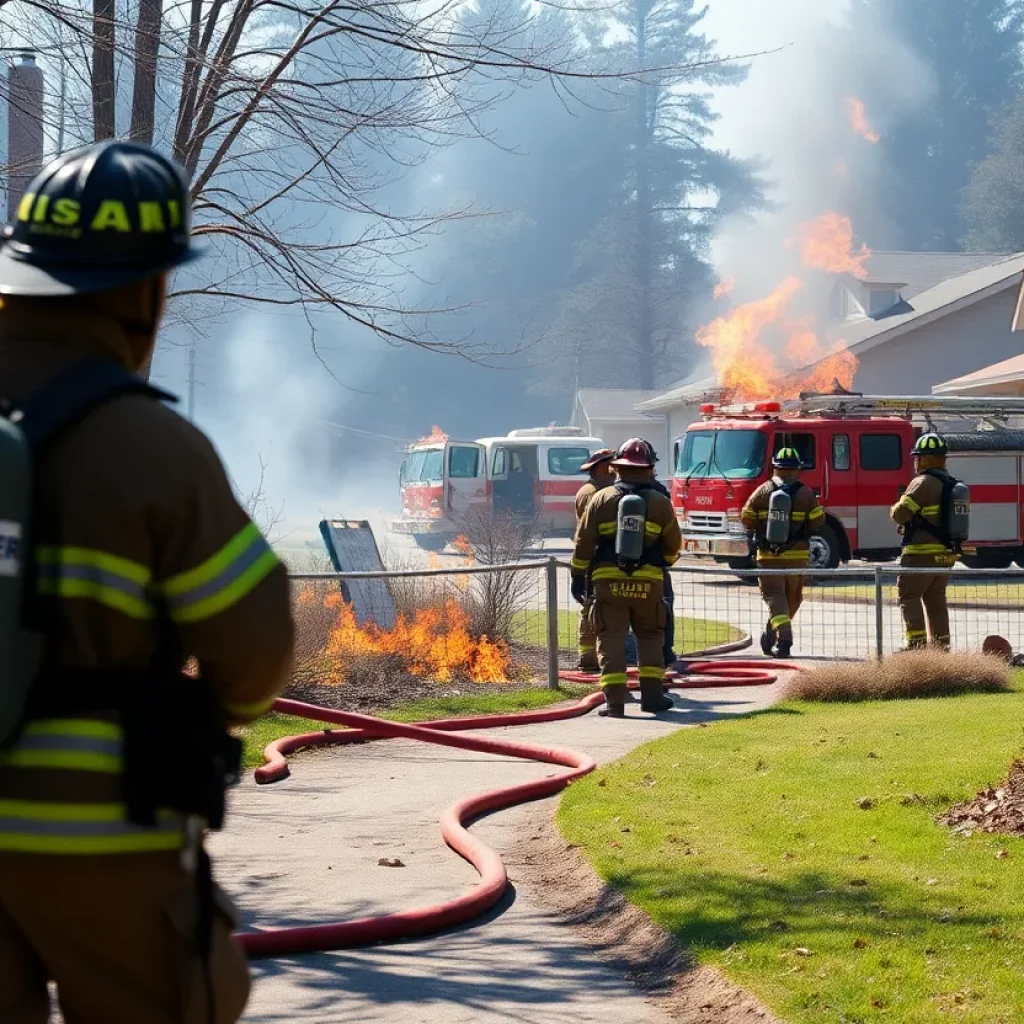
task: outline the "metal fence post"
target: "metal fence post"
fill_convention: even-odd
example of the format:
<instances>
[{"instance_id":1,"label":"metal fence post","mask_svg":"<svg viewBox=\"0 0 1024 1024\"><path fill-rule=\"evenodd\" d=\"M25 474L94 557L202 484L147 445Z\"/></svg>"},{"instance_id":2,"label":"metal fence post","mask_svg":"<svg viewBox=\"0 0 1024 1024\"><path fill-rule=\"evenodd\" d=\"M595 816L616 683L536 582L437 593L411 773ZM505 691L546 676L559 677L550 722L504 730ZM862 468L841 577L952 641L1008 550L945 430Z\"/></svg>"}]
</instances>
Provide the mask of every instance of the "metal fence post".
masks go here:
<instances>
[{"instance_id":1,"label":"metal fence post","mask_svg":"<svg viewBox=\"0 0 1024 1024\"><path fill-rule=\"evenodd\" d=\"M547 643L548 676L547 681L548 689L559 689L559 625L557 560L553 556L548 558L545 569L546 575Z\"/></svg>"},{"instance_id":2,"label":"metal fence post","mask_svg":"<svg viewBox=\"0 0 1024 1024\"><path fill-rule=\"evenodd\" d=\"M883 570L881 565L874 565L875 596L875 627L876 659L881 661L884 654L883 642L884 620Z\"/></svg>"}]
</instances>

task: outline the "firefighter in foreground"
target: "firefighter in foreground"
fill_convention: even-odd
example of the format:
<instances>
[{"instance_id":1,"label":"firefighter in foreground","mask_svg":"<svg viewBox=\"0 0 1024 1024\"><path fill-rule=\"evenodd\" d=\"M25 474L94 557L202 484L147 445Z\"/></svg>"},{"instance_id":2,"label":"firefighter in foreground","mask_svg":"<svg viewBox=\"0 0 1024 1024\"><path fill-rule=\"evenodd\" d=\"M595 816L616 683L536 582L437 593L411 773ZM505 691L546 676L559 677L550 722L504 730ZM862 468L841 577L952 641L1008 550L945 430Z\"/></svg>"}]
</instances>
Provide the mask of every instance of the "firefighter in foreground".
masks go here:
<instances>
[{"instance_id":1,"label":"firefighter in foreground","mask_svg":"<svg viewBox=\"0 0 1024 1024\"><path fill-rule=\"evenodd\" d=\"M597 450L581 466L581 471L588 471L591 477L578 491L575 497L576 528L578 529L590 500L601 490L615 483L615 475L610 464L616 453L615 449L606 448ZM579 670L589 672L596 672L598 668L596 649L596 639L590 615L593 598L588 584L580 614L578 636Z\"/></svg>"},{"instance_id":2,"label":"firefighter in foreground","mask_svg":"<svg viewBox=\"0 0 1024 1024\"><path fill-rule=\"evenodd\" d=\"M915 477L889 513L902 534L901 566L942 569L941 573L901 574L898 580L898 597L904 621L908 649L923 647L930 641L939 648L948 649L950 645L950 628L946 594L950 568L954 565L962 542L967 540L969 528L969 493L965 485L951 477L946 470L947 444L937 433L926 433L917 439L911 453L914 461Z\"/></svg>"},{"instance_id":3,"label":"firefighter in foreground","mask_svg":"<svg viewBox=\"0 0 1024 1024\"><path fill-rule=\"evenodd\" d=\"M809 539L824 524L824 513L812 489L800 481L801 460L797 449L783 446L773 458L772 464L776 471L771 479L756 489L742 510L741 519L752 545L756 545L758 569L778 569L806 567L809 561ZM760 642L763 653L779 658L789 657L793 642L793 620L802 602L804 576L759 576L759 589L770 614Z\"/></svg>"},{"instance_id":4,"label":"firefighter in foreground","mask_svg":"<svg viewBox=\"0 0 1024 1024\"><path fill-rule=\"evenodd\" d=\"M592 616L597 639L597 652L606 706L600 713L606 717L623 718L629 696L626 667L626 636L631 627L637 639L641 709L654 713L672 708L674 702L662 692L664 630L667 612L663 597L663 569L677 560L682 542L671 502L651 486L652 448L644 439L635 438L623 443L611 463L618 478L616 484L599 492L588 504L577 532L572 562L572 596L581 604L585 598L589 573L594 597Z\"/></svg>"},{"instance_id":5,"label":"firefighter in foreground","mask_svg":"<svg viewBox=\"0 0 1024 1024\"><path fill-rule=\"evenodd\" d=\"M0 654L35 636L40 657L0 685L0 721L19 720L0 740L0 1019L7 1024L44 1024L49 1018L47 981L54 980L67 1024L226 1024L240 1017L250 988L245 959L232 938L231 906L214 886L200 841L204 822L216 828L237 743L225 727L254 719L267 709L290 669L292 632L286 572L237 501L214 448L198 430L157 400L166 397L137 376L152 354L171 268L193 258L188 186L177 166L145 146L108 141L56 159L30 184L0 250L0 395L21 415L4 424L5 445L20 427L31 456L35 512L25 524L5 522L0 595ZM8 508L23 480L9 457L2 465L0 496ZM199 678L180 672L187 655L197 659ZM29 587L12 603L12 582L23 578Z\"/></svg>"}]
</instances>

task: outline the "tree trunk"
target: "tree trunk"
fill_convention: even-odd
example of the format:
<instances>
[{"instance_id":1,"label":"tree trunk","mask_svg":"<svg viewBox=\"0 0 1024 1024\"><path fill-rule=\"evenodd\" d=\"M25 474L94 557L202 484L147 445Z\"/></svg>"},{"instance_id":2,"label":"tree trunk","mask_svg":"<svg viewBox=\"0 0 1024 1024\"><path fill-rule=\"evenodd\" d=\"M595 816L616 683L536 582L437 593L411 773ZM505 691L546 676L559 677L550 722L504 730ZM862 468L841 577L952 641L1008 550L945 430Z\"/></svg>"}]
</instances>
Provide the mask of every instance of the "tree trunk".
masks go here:
<instances>
[{"instance_id":1,"label":"tree trunk","mask_svg":"<svg viewBox=\"0 0 1024 1024\"><path fill-rule=\"evenodd\" d=\"M134 83L130 133L130 139L152 145L154 132L157 65L161 33L163 0L139 0L138 18L136 28L134 59Z\"/></svg>"},{"instance_id":2,"label":"tree trunk","mask_svg":"<svg viewBox=\"0 0 1024 1024\"><path fill-rule=\"evenodd\" d=\"M92 95L94 126L94 139L98 141L115 137L115 97L114 58L115 36L115 0L93 0L93 32Z\"/></svg>"},{"instance_id":3,"label":"tree trunk","mask_svg":"<svg viewBox=\"0 0 1024 1024\"><path fill-rule=\"evenodd\" d=\"M638 384L641 389L649 390L654 388L654 377L652 309L652 219L649 173L649 86L646 81L638 81L637 86L636 109L636 203L637 233L636 256L637 261L636 276L638 308L636 346L638 365ZM636 13L637 70L643 74L646 62L646 19L650 10L646 0L637 0Z\"/></svg>"}]
</instances>

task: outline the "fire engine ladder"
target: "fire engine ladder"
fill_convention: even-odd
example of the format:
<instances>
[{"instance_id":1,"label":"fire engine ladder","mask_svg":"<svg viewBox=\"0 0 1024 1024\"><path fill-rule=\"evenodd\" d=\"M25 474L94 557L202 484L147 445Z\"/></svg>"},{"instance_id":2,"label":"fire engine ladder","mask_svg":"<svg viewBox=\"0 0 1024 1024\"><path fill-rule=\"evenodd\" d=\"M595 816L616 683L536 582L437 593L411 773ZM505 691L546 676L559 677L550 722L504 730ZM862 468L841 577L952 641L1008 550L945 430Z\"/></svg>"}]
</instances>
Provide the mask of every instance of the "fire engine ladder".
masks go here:
<instances>
[{"instance_id":1,"label":"fire engine ladder","mask_svg":"<svg viewBox=\"0 0 1024 1024\"><path fill-rule=\"evenodd\" d=\"M979 418L997 421L1024 414L1024 397L914 396L892 396L811 394L802 396L793 406L793 411L808 415L827 415L850 418L865 418L882 415L925 419L953 417L961 418Z\"/></svg>"}]
</instances>

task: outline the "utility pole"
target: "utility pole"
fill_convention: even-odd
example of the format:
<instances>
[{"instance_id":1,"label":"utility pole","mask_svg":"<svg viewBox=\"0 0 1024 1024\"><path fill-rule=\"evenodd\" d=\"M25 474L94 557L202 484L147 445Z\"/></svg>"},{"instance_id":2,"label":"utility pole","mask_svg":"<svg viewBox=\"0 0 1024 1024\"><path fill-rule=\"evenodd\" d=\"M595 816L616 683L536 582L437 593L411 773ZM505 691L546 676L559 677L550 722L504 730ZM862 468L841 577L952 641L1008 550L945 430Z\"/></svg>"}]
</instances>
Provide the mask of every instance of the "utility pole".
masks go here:
<instances>
[{"instance_id":1,"label":"utility pole","mask_svg":"<svg viewBox=\"0 0 1024 1024\"><path fill-rule=\"evenodd\" d=\"M188 363L188 385L187 408L187 417L194 422L196 376L196 344L194 340L190 344L189 350Z\"/></svg>"}]
</instances>

